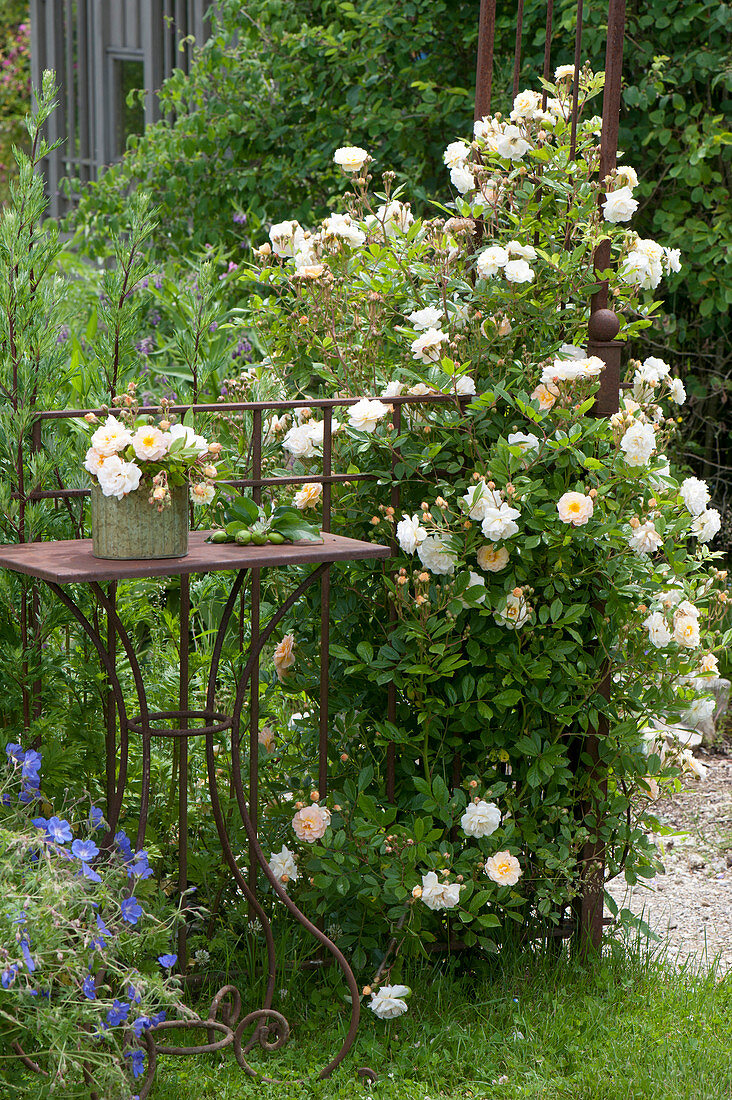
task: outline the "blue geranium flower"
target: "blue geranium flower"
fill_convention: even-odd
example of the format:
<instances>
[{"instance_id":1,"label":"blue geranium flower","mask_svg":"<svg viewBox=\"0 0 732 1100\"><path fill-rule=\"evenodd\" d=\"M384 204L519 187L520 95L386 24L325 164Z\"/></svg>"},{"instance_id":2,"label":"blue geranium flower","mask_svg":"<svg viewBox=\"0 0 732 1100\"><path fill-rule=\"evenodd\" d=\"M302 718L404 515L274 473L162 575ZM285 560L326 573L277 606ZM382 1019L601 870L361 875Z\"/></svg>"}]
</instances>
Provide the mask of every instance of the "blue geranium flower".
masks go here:
<instances>
[{"instance_id":1,"label":"blue geranium flower","mask_svg":"<svg viewBox=\"0 0 732 1100\"><path fill-rule=\"evenodd\" d=\"M47 832L48 823L48 819L44 817L40 816L31 819L31 823L37 828Z\"/></svg>"},{"instance_id":2,"label":"blue geranium flower","mask_svg":"<svg viewBox=\"0 0 732 1100\"><path fill-rule=\"evenodd\" d=\"M178 957L177 954L165 954L158 957L158 961L164 969L171 969L175 966Z\"/></svg>"},{"instance_id":3,"label":"blue geranium flower","mask_svg":"<svg viewBox=\"0 0 732 1100\"><path fill-rule=\"evenodd\" d=\"M131 1066L133 1077L136 1078L140 1077L144 1072L145 1053L141 1050L138 1049L131 1052L126 1052L124 1057L131 1060Z\"/></svg>"},{"instance_id":4,"label":"blue geranium flower","mask_svg":"<svg viewBox=\"0 0 732 1100\"><path fill-rule=\"evenodd\" d=\"M30 953L27 940L23 940L21 943L21 950L28 970L31 974L35 971L36 965Z\"/></svg>"},{"instance_id":5,"label":"blue geranium flower","mask_svg":"<svg viewBox=\"0 0 732 1100\"><path fill-rule=\"evenodd\" d=\"M166 1010L162 1010L156 1014L151 1017L152 1027L156 1027L166 1019Z\"/></svg>"},{"instance_id":6,"label":"blue geranium flower","mask_svg":"<svg viewBox=\"0 0 732 1100\"><path fill-rule=\"evenodd\" d=\"M20 744L14 743L8 743L5 750L9 761L16 763L22 763L25 757L25 752Z\"/></svg>"},{"instance_id":7,"label":"blue geranium flower","mask_svg":"<svg viewBox=\"0 0 732 1100\"><path fill-rule=\"evenodd\" d=\"M22 763L22 776L24 780L28 780L37 779L41 767L42 761L41 754L34 750L30 749L25 752Z\"/></svg>"},{"instance_id":8,"label":"blue geranium flower","mask_svg":"<svg viewBox=\"0 0 732 1100\"><path fill-rule=\"evenodd\" d=\"M96 806L92 806L89 813L89 820L91 825L94 830L97 830L104 827L104 818L102 810Z\"/></svg>"},{"instance_id":9,"label":"blue geranium flower","mask_svg":"<svg viewBox=\"0 0 732 1100\"><path fill-rule=\"evenodd\" d=\"M74 856L87 864L99 854L99 847L91 840L82 841L84 840L75 839L71 846L71 850Z\"/></svg>"},{"instance_id":10,"label":"blue geranium flower","mask_svg":"<svg viewBox=\"0 0 732 1100\"><path fill-rule=\"evenodd\" d=\"M132 1028L137 1038L140 1038L145 1031L152 1026L152 1021L150 1017L146 1016L140 1016L133 1021Z\"/></svg>"},{"instance_id":11,"label":"blue geranium flower","mask_svg":"<svg viewBox=\"0 0 732 1100\"><path fill-rule=\"evenodd\" d=\"M101 917L97 913L96 918L96 924L100 935L92 940L92 946L101 950L106 944L106 937L112 938L112 934Z\"/></svg>"},{"instance_id":12,"label":"blue geranium flower","mask_svg":"<svg viewBox=\"0 0 732 1100\"><path fill-rule=\"evenodd\" d=\"M117 1026L126 1021L130 1011L130 1005L115 999L112 1007L107 1013L106 1019L109 1026Z\"/></svg>"},{"instance_id":13,"label":"blue geranium flower","mask_svg":"<svg viewBox=\"0 0 732 1100\"><path fill-rule=\"evenodd\" d=\"M48 820L47 831L50 839L59 844L62 844L72 839L72 833L70 825L67 821L61 819L55 815Z\"/></svg>"},{"instance_id":14,"label":"blue geranium flower","mask_svg":"<svg viewBox=\"0 0 732 1100\"><path fill-rule=\"evenodd\" d=\"M126 834L123 830L119 830L115 835L115 841L119 850L123 857L125 863L130 863L134 862L134 858L130 841Z\"/></svg>"},{"instance_id":15,"label":"blue geranium flower","mask_svg":"<svg viewBox=\"0 0 732 1100\"><path fill-rule=\"evenodd\" d=\"M14 964L6 968L0 975L0 982L2 985L3 989L9 989L13 983L20 968Z\"/></svg>"},{"instance_id":16,"label":"blue geranium flower","mask_svg":"<svg viewBox=\"0 0 732 1100\"><path fill-rule=\"evenodd\" d=\"M128 871L128 877L137 877L144 880L152 876L153 872L150 866L147 851L143 849L138 851L134 855L134 861Z\"/></svg>"},{"instance_id":17,"label":"blue geranium flower","mask_svg":"<svg viewBox=\"0 0 732 1100\"><path fill-rule=\"evenodd\" d=\"M82 860L80 874L88 880L96 884L101 883L101 878L97 872L88 864Z\"/></svg>"},{"instance_id":18,"label":"blue geranium flower","mask_svg":"<svg viewBox=\"0 0 732 1100\"><path fill-rule=\"evenodd\" d=\"M140 1003L141 999L141 995L138 991L133 984L129 984L127 992L131 1003Z\"/></svg>"},{"instance_id":19,"label":"blue geranium flower","mask_svg":"<svg viewBox=\"0 0 732 1100\"><path fill-rule=\"evenodd\" d=\"M134 895L129 898L123 900L121 904L121 911L122 919L131 925L135 925L143 914L143 911Z\"/></svg>"},{"instance_id":20,"label":"blue geranium flower","mask_svg":"<svg viewBox=\"0 0 732 1100\"><path fill-rule=\"evenodd\" d=\"M89 973L82 983L82 989L84 994L87 999L92 1000L96 1000L96 991L95 978Z\"/></svg>"}]
</instances>

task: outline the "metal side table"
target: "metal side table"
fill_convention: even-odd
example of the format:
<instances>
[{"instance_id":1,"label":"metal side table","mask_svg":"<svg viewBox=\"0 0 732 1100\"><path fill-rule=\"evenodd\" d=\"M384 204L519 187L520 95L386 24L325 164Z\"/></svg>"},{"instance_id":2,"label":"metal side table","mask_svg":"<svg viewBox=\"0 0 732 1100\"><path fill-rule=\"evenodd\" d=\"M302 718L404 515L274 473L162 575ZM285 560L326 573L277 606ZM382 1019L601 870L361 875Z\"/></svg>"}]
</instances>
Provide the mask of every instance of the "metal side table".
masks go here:
<instances>
[{"instance_id":1,"label":"metal side table","mask_svg":"<svg viewBox=\"0 0 732 1100\"><path fill-rule=\"evenodd\" d=\"M146 1079L139 1091L140 1100L145 1100L152 1086L158 1054L197 1054L232 1047L237 1063L251 1076L261 1077L245 1058L256 1043L269 1052L283 1047L290 1031L286 1018L271 1007L276 977L275 944L269 919L233 853L219 799L214 738L230 730L232 780L239 811L248 838L250 863L257 863L278 897L295 919L334 957L348 985L352 1003L350 1028L340 1050L319 1075L325 1078L342 1061L356 1037L361 995L348 962L336 945L298 909L271 871L256 834L256 794L250 788L248 805L242 781L240 720L247 686L258 667L259 655L279 622L311 584L326 577L322 590L321 704L325 700L326 714L321 716L321 744L327 732L327 620L330 565L342 561L389 558L390 548L323 532L322 542L243 547L205 542L209 531L191 532L187 556L169 559L119 561L94 558L90 539L0 546L0 567L43 580L78 622L95 647L105 669L119 723L119 745L113 707L106 735L107 818L112 839L121 812L127 779L130 734L140 737L142 748L142 791L136 848L143 848L149 805L152 738L163 737L179 739L179 884L182 892L187 886L188 809L188 737L204 736L211 807L224 856L236 882L264 930L268 962L268 981L263 1005L242 1016L242 998L236 986L226 985L215 994L206 1020L164 1021L143 1034L147 1053ZM181 578L180 635L180 689L177 709L151 713L137 654L116 609L116 583L121 581L175 575ZM260 631L258 617L238 683L231 716L215 709L217 676L226 632L247 573L254 570L258 593L260 569L293 566L314 566ZM189 710L188 677L190 610L189 575L230 570L235 574L214 640L204 709ZM87 584L107 618L108 634L106 641L75 600L70 585ZM115 638L121 644L133 675L139 712L130 716L116 669ZM167 1047L156 1042L161 1032L175 1028L206 1030L208 1042L197 1046ZM179 943L185 958L185 930Z\"/></svg>"}]
</instances>

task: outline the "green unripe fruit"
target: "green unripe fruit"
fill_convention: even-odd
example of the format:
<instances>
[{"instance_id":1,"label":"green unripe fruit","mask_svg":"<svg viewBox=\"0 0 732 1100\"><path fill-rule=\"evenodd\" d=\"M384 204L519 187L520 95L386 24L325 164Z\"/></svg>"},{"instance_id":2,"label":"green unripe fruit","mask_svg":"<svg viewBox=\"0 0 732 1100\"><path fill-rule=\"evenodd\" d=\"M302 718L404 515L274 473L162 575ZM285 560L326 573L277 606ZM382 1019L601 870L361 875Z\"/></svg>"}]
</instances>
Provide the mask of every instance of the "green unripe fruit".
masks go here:
<instances>
[{"instance_id":1,"label":"green unripe fruit","mask_svg":"<svg viewBox=\"0 0 732 1100\"><path fill-rule=\"evenodd\" d=\"M241 530L235 537L235 541L237 545L244 546L249 545L252 540L252 535L250 531L246 530Z\"/></svg>"},{"instance_id":2,"label":"green unripe fruit","mask_svg":"<svg viewBox=\"0 0 732 1100\"><path fill-rule=\"evenodd\" d=\"M269 539L270 543L277 545L282 545L285 541L284 536L280 532L274 531L269 531Z\"/></svg>"},{"instance_id":3,"label":"green unripe fruit","mask_svg":"<svg viewBox=\"0 0 732 1100\"><path fill-rule=\"evenodd\" d=\"M263 532L258 531L251 534L251 541L256 545L261 546L266 544L267 540L267 535Z\"/></svg>"},{"instance_id":4,"label":"green unripe fruit","mask_svg":"<svg viewBox=\"0 0 732 1100\"><path fill-rule=\"evenodd\" d=\"M226 543L229 541L229 537L226 532L222 530L219 530L214 532L210 539L211 543Z\"/></svg>"}]
</instances>

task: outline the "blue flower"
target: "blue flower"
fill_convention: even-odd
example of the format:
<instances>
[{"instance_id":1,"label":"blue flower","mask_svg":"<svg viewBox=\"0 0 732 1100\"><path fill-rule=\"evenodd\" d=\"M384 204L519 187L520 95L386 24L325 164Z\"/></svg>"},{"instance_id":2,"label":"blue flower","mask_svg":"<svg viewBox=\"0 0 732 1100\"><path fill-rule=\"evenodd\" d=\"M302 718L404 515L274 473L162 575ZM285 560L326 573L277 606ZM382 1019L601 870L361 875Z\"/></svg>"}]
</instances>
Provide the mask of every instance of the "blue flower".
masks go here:
<instances>
[{"instance_id":1,"label":"blue flower","mask_svg":"<svg viewBox=\"0 0 732 1100\"><path fill-rule=\"evenodd\" d=\"M25 752L20 744L14 743L8 743L5 750L9 761L16 763L22 763L25 757Z\"/></svg>"},{"instance_id":2,"label":"blue flower","mask_svg":"<svg viewBox=\"0 0 732 1100\"><path fill-rule=\"evenodd\" d=\"M31 823L37 828L47 832L48 823L48 819L44 817L40 816L31 819Z\"/></svg>"},{"instance_id":3,"label":"blue flower","mask_svg":"<svg viewBox=\"0 0 732 1100\"><path fill-rule=\"evenodd\" d=\"M106 1019L109 1026L117 1026L126 1021L130 1011L130 1005L115 999L112 1007L107 1013Z\"/></svg>"},{"instance_id":4,"label":"blue flower","mask_svg":"<svg viewBox=\"0 0 732 1100\"><path fill-rule=\"evenodd\" d=\"M166 1019L166 1014L165 1010L161 1010L160 1012L152 1016L152 1027L156 1027Z\"/></svg>"},{"instance_id":5,"label":"blue flower","mask_svg":"<svg viewBox=\"0 0 732 1100\"><path fill-rule=\"evenodd\" d=\"M84 980L82 986L83 993L88 1000L96 1000L96 989L95 980L90 972Z\"/></svg>"},{"instance_id":6,"label":"blue flower","mask_svg":"<svg viewBox=\"0 0 732 1100\"><path fill-rule=\"evenodd\" d=\"M129 999L133 1003L140 1003L141 999L141 995L133 984L129 984L127 990Z\"/></svg>"},{"instance_id":7,"label":"blue flower","mask_svg":"<svg viewBox=\"0 0 732 1100\"><path fill-rule=\"evenodd\" d=\"M132 1028L137 1038L140 1038L145 1031L152 1026L152 1020L147 1016L140 1016L133 1021Z\"/></svg>"},{"instance_id":8,"label":"blue flower","mask_svg":"<svg viewBox=\"0 0 732 1100\"><path fill-rule=\"evenodd\" d=\"M126 863L130 863L134 862L131 843L125 832L123 830L119 830L115 835L115 842Z\"/></svg>"},{"instance_id":9,"label":"blue flower","mask_svg":"<svg viewBox=\"0 0 732 1100\"><path fill-rule=\"evenodd\" d=\"M91 840L82 841L84 840L75 839L71 846L71 850L74 856L87 864L99 854L99 847Z\"/></svg>"},{"instance_id":10,"label":"blue flower","mask_svg":"<svg viewBox=\"0 0 732 1100\"><path fill-rule=\"evenodd\" d=\"M152 876L153 872L149 864L147 851L143 849L138 851L134 855L134 862L128 871L128 878L137 877L144 880Z\"/></svg>"},{"instance_id":11,"label":"blue flower","mask_svg":"<svg viewBox=\"0 0 732 1100\"><path fill-rule=\"evenodd\" d=\"M125 1058L131 1059L131 1067L134 1079L140 1077L144 1072L145 1053L141 1050L137 1049L132 1052L125 1052Z\"/></svg>"},{"instance_id":12,"label":"blue flower","mask_svg":"<svg viewBox=\"0 0 732 1100\"><path fill-rule=\"evenodd\" d=\"M18 966L13 964L1 972L0 977L0 982L2 985L3 989L9 989L14 981L19 969Z\"/></svg>"},{"instance_id":13,"label":"blue flower","mask_svg":"<svg viewBox=\"0 0 732 1100\"><path fill-rule=\"evenodd\" d=\"M22 775L23 779L37 779L39 770L40 770L42 761L41 754L34 750L28 749L25 754L22 763Z\"/></svg>"},{"instance_id":14,"label":"blue flower","mask_svg":"<svg viewBox=\"0 0 732 1100\"><path fill-rule=\"evenodd\" d=\"M93 829L97 830L104 827L104 819L102 810L96 806L92 806L89 813L89 820Z\"/></svg>"},{"instance_id":15,"label":"blue flower","mask_svg":"<svg viewBox=\"0 0 732 1100\"><path fill-rule=\"evenodd\" d=\"M165 954L158 957L158 961L164 969L171 969L175 966L178 957L177 954Z\"/></svg>"},{"instance_id":16,"label":"blue flower","mask_svg":"<svg viewBox=\"0 0 732 1100\"><path fill-rule=\"evenodd\" d=\"M68 822L54 815L48 821L47 831L50 839L59 844L62 844L72 839L72 833L71 828Z\"/></svg>"},{"instance_id":17,"label":"blue flower","mask_svg":"<svg viewBox=\"0 0 732 1100\"><path fill-rule=\"evenodd\" d=\"M85 878L96 884L101 883L101 878L97 872L93 870L93 868L85 862L82 861L80 874Z\"/></svg>"},{"instance_id":18,"label":"blue flower","mask_svg":"<svg viewBox=\"0 0 732 1100\"><path fill-rule=\"evenodd\" d=\"M105 937L112 937L112 934L101 917L97 913L96 918L96 922L100 935L92 940L92 946L101 950L106 945L106 941Z\"/></svg>"},{"instance_id":19,"label":"blue flower","mask_svg":"<svg viewBox=\"0 0 732 1100\"><path fill-rule=\"evenodd\" d=\"M31 974L36 970L36 965L30 953L27 941L23 940L21 943L21 950L23 954L27 969Z\"/></svg>"},{"instance_id":20,"label":"blue flower","mask_svg":"<svg viewBox=\"0 0 732 1100\"><path fill-rule=\"evenodd\" d=\"M122 919L132 925L136 925L143 911L134 895L129 898L123 900L121 904L121 911Z\"/></svg>"}]
</instances>

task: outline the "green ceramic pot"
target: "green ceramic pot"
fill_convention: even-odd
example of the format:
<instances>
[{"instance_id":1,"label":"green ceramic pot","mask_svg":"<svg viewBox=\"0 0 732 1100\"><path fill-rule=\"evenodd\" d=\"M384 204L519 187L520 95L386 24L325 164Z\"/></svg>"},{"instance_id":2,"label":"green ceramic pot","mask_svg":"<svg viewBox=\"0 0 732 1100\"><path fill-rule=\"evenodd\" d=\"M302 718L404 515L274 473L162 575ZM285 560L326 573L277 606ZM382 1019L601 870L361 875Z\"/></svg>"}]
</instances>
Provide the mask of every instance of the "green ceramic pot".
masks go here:
<instances>
[{"instance_id":1,"label":"green ceramic pot","mask_svg":"<svg viewBox=\"0 0 732 1100\"><path fill-rule=\"evenodd\" d=\"M148 503L148 492L144 487L132 492L121 500L105 496L96 482L91 491L92 539L94 557L121 560L142 560L185 556L188 552L188 493L186 485L171 489L171 505L159 512L156 507Z\"/></svg>"}]
</instances>

